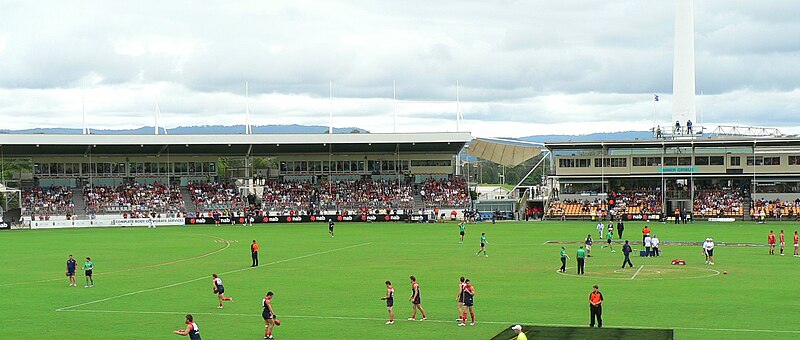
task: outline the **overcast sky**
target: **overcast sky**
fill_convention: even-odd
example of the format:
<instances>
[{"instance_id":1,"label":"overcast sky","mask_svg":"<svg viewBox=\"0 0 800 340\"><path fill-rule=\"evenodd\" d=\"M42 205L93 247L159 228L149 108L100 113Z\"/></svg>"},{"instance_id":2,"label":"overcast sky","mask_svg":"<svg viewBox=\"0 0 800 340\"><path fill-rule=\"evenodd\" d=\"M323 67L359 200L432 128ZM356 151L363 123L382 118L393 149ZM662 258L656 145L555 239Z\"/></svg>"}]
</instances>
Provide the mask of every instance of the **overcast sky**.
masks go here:
<instances>
[{"instance_id":1,"label":"overcast sky","mask_svg":"<svg viewBox=\"0 0 800 340\"><path fill-rule=\"evenodd\" d=\"M0 117L6 130L39 127L82 127L82 101L85 105L90 128L129 128L152 124L156 96L162 112L162 126L174 126L245 123L245 103L249 101L253 124L328 124L328 111L332 106L334 127L356 126L375 132L392 132L396 106L398 131L456 131L456 81L459 85L460 107L465 119L459 129L480 136L508 136L650 129L655 112L658 123L670 125L671 111L674 1L615 0L513 1L72 1L0 1ZM704 0L695 2L696 60L699 121L711 128L721 124L779 127L783 132L800 133L800 0ZM391 82L396 81L398 103L393 106ZM329 102L329 81L333 83L334 101ZM249 82L250 98L245 100L245 81ZM653 92L661 97L654 110Z\"/></svg>"}]
</instances>

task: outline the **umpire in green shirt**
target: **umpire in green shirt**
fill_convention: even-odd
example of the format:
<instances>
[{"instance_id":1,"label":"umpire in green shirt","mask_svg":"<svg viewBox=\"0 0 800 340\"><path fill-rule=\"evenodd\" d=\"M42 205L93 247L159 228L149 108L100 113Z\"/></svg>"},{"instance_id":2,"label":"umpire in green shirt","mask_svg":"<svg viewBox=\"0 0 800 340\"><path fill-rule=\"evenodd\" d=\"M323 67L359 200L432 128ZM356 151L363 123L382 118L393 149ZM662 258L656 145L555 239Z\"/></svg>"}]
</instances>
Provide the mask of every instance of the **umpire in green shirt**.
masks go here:
<instances>
[{"instance_id":1,"label":"umpire in green shirt","mask_svg":"<svg viewBox=\"0 0 800 340\"><path fill-rule=\"evenodd\" d=\"M578 274L581 275L585 274L584 271L586 252L583 248L582 244L579 249L577 251L576 257Z\"/></svg>"},{"instance_id":2,"label":"umpire in green shirt","mask_svg":"<svg viewBox=\"0 0 800 340\"><path fill-rule=\"evenodd\" d=\"M567 254L565 246L562 246L560 252L561 266L559 270L561 271L559 272L566 272L566 262L569 258Z\"/></svg>"}]
</instances>

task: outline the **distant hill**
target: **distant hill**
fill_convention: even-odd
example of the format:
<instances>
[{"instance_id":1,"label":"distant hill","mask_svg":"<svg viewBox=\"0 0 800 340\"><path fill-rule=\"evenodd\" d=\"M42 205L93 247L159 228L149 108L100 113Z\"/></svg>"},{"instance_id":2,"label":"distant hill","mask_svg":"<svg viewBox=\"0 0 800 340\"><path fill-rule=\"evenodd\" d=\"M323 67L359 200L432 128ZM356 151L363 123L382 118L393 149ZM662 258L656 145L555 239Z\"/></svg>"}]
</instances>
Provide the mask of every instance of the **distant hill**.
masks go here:
<instances>
[{"instance_id":1,"label":"distant hill","mask_svg":"<svg viewBox=\"0 0 800 340\"><path fill-rule=\"evenodd\" d=\"M328 126L304 125L267 125L265 126L252 126L253 133L260 134L316 134L327 133ZM196 126L178 127L167 130L169 134L183 135L194 134L243 134L245 129L244 125L234 125L230 126L216 125L207 125L205 126ZM82 130L73 128L37 128L33 129L13 130L0 130L0 133L11 134L81 134ZM112 130L100 129L92 129L91 134L116 135L128 134L141 135L154 134L154 127L150 126L146 126L135 129ZM354 133L353 131L358 131L358 133L369 133L369 131L363 129L352 127L347 127L343 128L334 128L333 132L337 134Z\"/></svg>"},{"instance_id":2,"label":"distant hill","mask_svg":"<svg viewBox=\"0 0 800 340\"><path fill-rule=\"evenodd\" d=\"M626 131L624 132L620 132L598 133L582 135L537 135L517 138L521 140L535 142L556 142L573 140L571 141L588 141L611 140L648 140L653 138L651 131Z\"/></svg>"}]
</instances>

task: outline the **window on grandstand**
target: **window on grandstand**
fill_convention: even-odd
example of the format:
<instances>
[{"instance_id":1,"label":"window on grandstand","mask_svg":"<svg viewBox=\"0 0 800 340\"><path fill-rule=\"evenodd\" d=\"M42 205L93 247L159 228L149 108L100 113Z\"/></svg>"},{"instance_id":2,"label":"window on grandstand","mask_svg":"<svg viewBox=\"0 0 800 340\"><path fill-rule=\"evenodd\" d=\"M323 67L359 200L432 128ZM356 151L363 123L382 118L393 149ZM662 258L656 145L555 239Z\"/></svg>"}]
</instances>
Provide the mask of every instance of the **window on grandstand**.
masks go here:
<instances>
[{"instance_id":1,"label":"window on grandstand","mask_svg":"<svg viewBox=\"0 0 800 340\"><path fill-rule=\"evenodd\" d=\"M741 157L739 156L731 156L730 159L730 165L733 166L741 166Z\"/></svg>"},{"instance_id":2,"label":"window on grandstand","mask_svg":"<svg viewBox=\"0 0 800 340\"><path fill-rule=\"evenodd\" d=\"M763 156L747 156L747 166L759 165L763 165Z\"/></svg>"},{"instance_id":3,"label":"window on grandstand","mask_svg":"<svg viewBox=\"0 0 800 340\"><path fill-rule=\"evenodd\" d=\"M776 156L772 157L764 157L764 165L780 166L780 158L779 156Z\"/></svg>"},{"instance_id":4,"label":"window on grandstand","mask_svg":"<svg viewBox=\"0 0 800 340\"><path fill-rule=\"evenodd\" d=\"M667 166L690 166L691 164L691 157L686 156L688 157L664 157L664 165Z\"/></svg>"},{"instance_id":5,"label":"window on grandstand","mask_svg":"<svg viewBox=\"0 0 800 340\"><path fill-rule=\"evenodd\" d=\"M702 166L709 165L709 157L707 156L696 156L695 159L695 165Z\"/></svg>"},{"instance_id":6,"label":"window on grandstand","mask_svg":"<svg viewBox=\"0 0 800 340\"><path fill-rule=\"evenodd\" d=\"M411 162L411 166L416 167L424 167L422 166L429 167L433 166L438 167L447 167L451 166L451 161L449 160L412 160Z\"/></svg>"},{"instance_id":7,"label":"window on grandstand","mask_svg":"<svg viewBox=\"0 0 800 340\"><path fill-rule=\"evenodd\" d=\"M710 156L709 163L709 165L716 166L720 166L724 165L724 156Z\"/></svg>"},{"instance_id":8,"label":"window on grandstand","mask_svg":"<svg viewBox=\"0 0 800 340\"><path fill-rule=\"evenodd\" d=\"M594 162L596 167L627 167L627 158L620 158L595 158Z\"/></svg>"},{"instance_id":9,"label":"window on grandstand","mask_svg":"<svg viewBox=\"0 0 800 340\"><path fill-rule=\"evenodd\" d=\"M800 165L800 156L788 156L788 165Z\"/></svg>"}]
</instances>

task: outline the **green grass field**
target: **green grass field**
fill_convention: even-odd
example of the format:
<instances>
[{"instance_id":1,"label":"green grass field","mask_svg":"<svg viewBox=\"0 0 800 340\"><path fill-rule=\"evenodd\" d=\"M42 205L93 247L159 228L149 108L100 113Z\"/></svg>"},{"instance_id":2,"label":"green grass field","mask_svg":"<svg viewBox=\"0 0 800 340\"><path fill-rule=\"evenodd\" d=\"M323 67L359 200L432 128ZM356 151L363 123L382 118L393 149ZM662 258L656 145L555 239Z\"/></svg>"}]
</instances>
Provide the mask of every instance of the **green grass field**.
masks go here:
<instances>
[{"instance_id":1,"label":"green grass field","mask_svg":"<svg viewBox=\"0 0 800 340\"><path fill-rule=\"evenodd\" d=\"M4 297L0 302L1 339L67 338L72 339L138 338L143 339L178 338L170 331L184 327L183 314L193 313L204 339L262 339L261 299L268 289L276 293L272 303L283 324L275 329L276 339L325 338L348 339L422 339L451 337L486 340L514 324L588 326L588 295L593 284L599 284L604 296L604 326L672 328L679 339L787 339L800 337L798 315L800 259L792 256L791 241L798 224L698 223L689 225L649 224L662 241L701 241L710 235L718 242L765 243L769 229L787 229L788 256L768 256L766 247L717 246L715 267L704 265L699 246L663 246L662 258L634 258L635 269L618 270L623 258L618 243L614 254L596 244L583 278L575 275L574 253L578 244L567 245L571 258L568 275L558 274L560 245L543 244L547 241L577 241L596 231L592 222L529 222L468 225L466 243L459 245L456 224L337 224L335 239L328 236L326 224L308 224L210 227L108 228L0 232L0 246ZM461 274L471 279L476 289L476 326L457 327L455 320L457 284ZM68 254L74 254L80 264L85 256L91 256L95 264L95 288L84 289L83 272L78 270L78 287L68 287L64 264ZM429 315L427 321L405 321L411 312L409 275L416 275L420 284L423 305ZM383 300L385 279L393 281L396 291L396 324L383 325L388 316ZM223 278L227 294L236 300L218 310L210 274L217 273ZM249 244L255 238L261 245L260 267L250 268ZM481 231L487 232L489 258L475 256ZM625 234L630 240L641 240L642 223L627 223ZM689 265L679 268L668 263L675 258L687 259Z\"/></svg>"}]
</instances>

